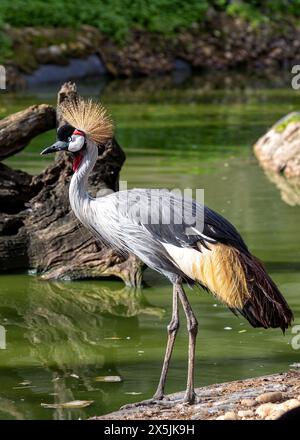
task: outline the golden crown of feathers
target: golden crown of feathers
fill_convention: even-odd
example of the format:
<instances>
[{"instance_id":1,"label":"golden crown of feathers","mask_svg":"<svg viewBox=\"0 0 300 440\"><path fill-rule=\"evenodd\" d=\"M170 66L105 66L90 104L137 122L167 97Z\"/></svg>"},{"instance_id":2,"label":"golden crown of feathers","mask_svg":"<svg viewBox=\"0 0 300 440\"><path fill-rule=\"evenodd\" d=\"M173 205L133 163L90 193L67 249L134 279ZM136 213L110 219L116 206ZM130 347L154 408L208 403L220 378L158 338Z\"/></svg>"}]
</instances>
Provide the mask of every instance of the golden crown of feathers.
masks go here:
<instances>
[{"instance_id":1,"label":"golden crown of feathers","mask_svg":"<svg viewBox=\"0 0 300 440\"><path fill-rule=\"evenodd\" d=\"M113 137L113 123L111 118L107 111L100 103L96 102L91 99L85 100L80 97L75 100L69 101L64 101L60 106L61 114L64 120L75 128L85 133L88 138L98 144L104 143Z\"/></svg>"}]
</instances>

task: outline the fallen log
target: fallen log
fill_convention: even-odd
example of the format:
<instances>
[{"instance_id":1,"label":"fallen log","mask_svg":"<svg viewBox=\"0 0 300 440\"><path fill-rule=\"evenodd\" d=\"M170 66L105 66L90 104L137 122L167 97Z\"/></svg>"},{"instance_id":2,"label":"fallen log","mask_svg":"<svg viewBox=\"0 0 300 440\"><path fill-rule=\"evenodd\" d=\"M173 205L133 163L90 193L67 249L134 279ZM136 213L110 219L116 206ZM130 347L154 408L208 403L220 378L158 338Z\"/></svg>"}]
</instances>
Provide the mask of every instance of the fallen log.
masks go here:
<instances>
[{"instance_id":1,"label":"fallen log","mask_svg":"<svg viewBox=\"0 0 300 440\"><path fill-rule=\"evenodd\" d=\"M55 128L56 118L56 112L54 107L44 104L39 105L35 105L12 115L8 116L0 121L0 160L2 160L17 153L27 146L31 139L40 134L51 129Z\"/></svg>"},{"instance_id":2,"label":"fallen log","mask_svg":"<svg viewBox=\"0 0 300 440\"><path fill-rule=\"evenodd\" d=\"M38 176L29 176L28 174L12 170L2 164L0 170L0 271L31 269L46 279L75 279L114 276L120 278L128 285L138 286L141 282L142 270L142 264L137 258L131 255L126 258L120 255L113 249L105 247L94 238L78 221L71 210L68 197L68 187L72 173L71 160L67 153L57 155L53 164ZM100 189L114 191L118 190L119 173L124 162L125 155L118 143L114 139L110 145L103 146L110 150L103 160L99 159L89 180L89 191L95 195ZM77 95L76 86L71 83L65 83L58 94L58 104L65 99L75 99ZM57 124L61 126L63 122L58 114ZM99 145L100 151L104 147Z\"/></svg>"}]
</instances>

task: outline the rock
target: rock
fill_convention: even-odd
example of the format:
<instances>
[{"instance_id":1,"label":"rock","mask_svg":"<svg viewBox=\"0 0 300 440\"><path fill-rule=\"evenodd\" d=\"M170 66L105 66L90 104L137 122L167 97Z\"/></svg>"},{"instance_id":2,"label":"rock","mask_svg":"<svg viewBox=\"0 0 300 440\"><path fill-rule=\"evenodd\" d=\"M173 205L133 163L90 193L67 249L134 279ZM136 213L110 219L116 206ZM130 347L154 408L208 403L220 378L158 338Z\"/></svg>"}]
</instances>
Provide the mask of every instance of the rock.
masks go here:
<instances>
[{"instance_id":1,"label":"rock","mask_svg":"<svg viewBox=\"0 0 300 440\"><path fill-rule=\"evenodd\" d=\"M207 417L209 414L207 410L203 410L203 411L196 412L196 414L195 414L189 418L192 420L201 420Z\"/></svg>"},{"instance_id":2,"label":"rock","mask_svg":"<svg viewBox=\"0 0 300 440\"><path fill-rule=\"evenodd\" d=\"M174 70L177 71L184 72L190 74L192 73L192 69L190 64L185 61L181 59L175 59L174 62Z\"/></svg>"},{"instance_id":3,"label":"rock","mask_svg":"<svg viewBox=\"0 0 300 440\"><path fill-rule=\"evenodd\" d=\"M259 403L267 403L272 402L272 403L280 401L282 398L282 393L280 392L269 392L262 394L256 398L256 401Z\"/></svg>"},{"instance_id":4,"label":"rock","mask_svg":"<svg viewBox=\"0 0 300 440\"><path fill-rule=\"evenodd\" d=\"M261 405L256 409L255 413L260 417L264 419L271 414L272 411L274 410L275 406L273 403L266 403Z\"/></svg>"},{"instance_id":5,"label":"rock","mask_svg":"<svg viewBox=\"0 0 300 440\"><path fill-rule=\"evenodd\" d=\"M237 420L238 418L237 414L236 413L232 411L229 411L227 412L223 415L216 418L216 420Z\"/></svg>"},{"instance_id":6,"label":"rock","mask_svg":"<svg viewBox=\"0 0 300 440\"><path fill-rule=\"evenodd\" d=\"M241 400L241 404L242 406L251 407L256 406L257 404L256 400L252 399L243 399Z\"/></svg>"},{"instance_id":7,"label":"rock","mask_svg":"<svg viewBox=\"0 0 300 440\"><path fill-rule=\"evenodd\" d=\"M25 80L30 87L45 83L58 82L65 81L70 79L80 79L92 76L106 75L107 71L101 59L96 55L90 55L89 57L82 59L70 59L65 65L49 64L41 65L33 74L24 76Z\"/></svg>"},{"instance_id":8,"label":"rock","mask_svg":"<svg viewBox=\"0 0 300 440\"><path fill-rule=\"evenodd\" d=\"M270 414L269 416L264 419L267 420L275 420L279 418L279 417L285 413L285 411L283 409L279 408L275 408Z\"/></svg>"},{"instance_id":9,"label":"rock","mask_svg":"<svg viewBox=\"0 0 300 440\"><path fill-rule=\"evenodd\" d=\"M252 417L254 415L254 411L252 410L241 410L239 411L238 412L238 416L242 418L247 417Z\"/></svg>"},{"instance_id":10,"label":"rock","mask_svg":"<svg viewBox=\"0 0 300 440\"><path fill-rule=\"evenodd\" d=\"M281 174L286 177L300 177L300 112L292 112L274 124L272 128L255 143L254 147L254 152L261 165L265 170L275 172Z\"/></svg>"},{"instance_id":11,"label":"rock","mask_svg":"<svg viewBox=\"0 0 300 440\"><path fill-rule=\"evenodd\" d=\"M48 64L52 63L59 64L64 64L68 62L68 58L65 56L64 51L64 47L62 46L52 45L48 47L44 47L37 49L35 56L39 64Z\"/></svg>"},{"instance_id":12,"label":"rock","mask_svg":"<svg viewBox=\"0 0 300 440\"><path fill-rule=\"evenodd\" d=\"M284 411L288 411L289 410L297 407L300 406L300 404L298 399L289 399L281 404L281 406Z\"/></svg>"},{"instance_id":13,"label":"rock","mask_svg":"<svg viewBox=\"0 0 300 440\"><path fill-rule=\"evenodd\" d=\"M291 369L292 368L296 368L300 369L300 363L292 363L294 364L290 364ZM298 387L299 390L300 386L300 384Z\"/></svg>"},{"instance_id":14,"label":"rock","mask_svg":"<svg viewBox=\"0 0 300 440\"><path fill-rule=\"evenodd\" d=\"M300 406L300 404L299 400L295 399L290 399L286 401L279 404L269 403L265 403L259 406L256 411L256 414L260 417L264 419L270 420L274 420L278 418L287 411L289 410Z\"/></svg>"},{"instance_id":15,"label":"rock","mask_svg":"<svg viewBox=\"0 0 300 440\"><path fill-rule=\"evenodd\" d=\"M288 411L292 409L300 406L300 402L296 399L290 399L278 405L274 405L274 407L270 412L268 417L265 418L268 420L275 420L277 419Z\"/></svg>"}]
</instances>

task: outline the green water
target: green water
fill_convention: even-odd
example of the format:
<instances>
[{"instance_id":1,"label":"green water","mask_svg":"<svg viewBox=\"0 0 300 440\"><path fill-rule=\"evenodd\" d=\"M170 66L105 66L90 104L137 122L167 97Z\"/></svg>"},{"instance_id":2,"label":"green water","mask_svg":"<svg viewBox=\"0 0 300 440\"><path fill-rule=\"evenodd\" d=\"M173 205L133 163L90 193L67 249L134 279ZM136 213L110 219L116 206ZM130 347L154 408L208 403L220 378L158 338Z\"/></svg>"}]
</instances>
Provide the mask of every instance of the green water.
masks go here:
<instances>
[{"instance_id":1,"label":"green water","mask_svg":"<svg viewBox=\"0 0 300 440\"><path fill-rule=\"evenodd\" d=\"M299 108L299 95L287 85L277 85L276 81L264 83L257 80L227 87L208 78L197 77L176 85L166 79L111 82L104 87L99 83L81 84L82 94L101 95L104 102L108 105L117 125L117 138L128 156L121 177L131 187L205 188L205 203L223 214L237 226L251 249L262 260L288 300L295 314L295 324L300 324L300 261L299 206L292 207L283 202L279 191L266 177L251 153L251 145L275 121L287 113ZM0 323L6 329L6 349L0 349L0 418L34 419L49 418L60 419L85 418L111 411L126 403L147 398L153 393L158 380L166 342L166 329L171 309L171 287L165 279L153 272L145 271L146 288L139 292L128 291L119 281L107 280L47 283L27 274L9 274L0 276ZM198 291L187 291L199 320L196 382L198 386L286 370L293 362L299 362L300 352L291 347L292 333L289 329L284 337L279 330L253 329L245 320L236 317L207 293ZM6 161L10 165L34 173L41 171L52 158L39 158L38 152L52 142L54 134L50 132L39 137L22 153ZM167 388L168 393L184 389L186 377L187 337L183 324L177 340ZM16 95L0 95L0 116L37 102L54 102L55 87ZM41 403L59 403L74 400L94 400L88 408L71 410L42 408ZM120 376L121 382L105 383L99 381L104 376Z\"/></svg>"}]
</instances>

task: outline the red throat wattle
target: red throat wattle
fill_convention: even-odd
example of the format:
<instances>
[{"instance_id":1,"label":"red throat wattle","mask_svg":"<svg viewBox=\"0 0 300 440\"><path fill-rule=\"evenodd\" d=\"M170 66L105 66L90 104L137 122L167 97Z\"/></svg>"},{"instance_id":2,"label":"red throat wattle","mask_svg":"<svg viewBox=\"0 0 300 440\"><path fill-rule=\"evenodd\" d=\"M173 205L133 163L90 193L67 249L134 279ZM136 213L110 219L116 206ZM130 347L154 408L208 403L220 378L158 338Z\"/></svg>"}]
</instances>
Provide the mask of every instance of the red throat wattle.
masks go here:
<instances>
[{"instance_id":1,"label":"red throat wattle","mask_svg":"<svg viewBox=\"0 0 300 440\"><path fill-rule=\"evenodd\" d=\"M78 169L82 161L83 157L83 153L84 152L80 151L74 156L73 163L73 170L75 173Z\"/></svg>"}]
</instances>

